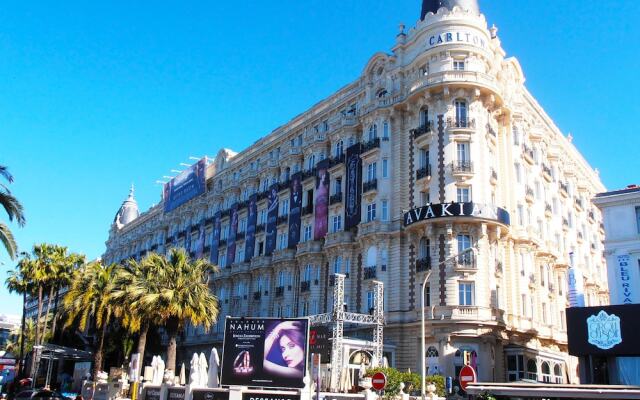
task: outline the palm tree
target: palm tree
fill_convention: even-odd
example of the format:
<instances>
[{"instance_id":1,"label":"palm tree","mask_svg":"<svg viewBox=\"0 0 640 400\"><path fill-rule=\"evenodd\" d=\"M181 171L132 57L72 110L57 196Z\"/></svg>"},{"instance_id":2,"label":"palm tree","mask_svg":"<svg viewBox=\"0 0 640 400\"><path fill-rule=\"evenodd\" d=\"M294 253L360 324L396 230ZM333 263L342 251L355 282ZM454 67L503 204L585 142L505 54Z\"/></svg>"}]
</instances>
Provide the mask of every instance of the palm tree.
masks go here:
<instances>
[{"instance_id":1,"label":"palm tree","mask_svg":"<svg viewBox=\"0 0 640 400\"><path fill-rule=\"evenodd\" d=\"M0 183L0 204L4 209L8 216L10 221L16 221L20 227L25 225L25 219L22 204L13 196L8 188L5 184ZM15 259L17 252L17 245L14 237L8 226L4 222L0 221L0 240L8 253L11 260ZM9 172L6 166L0 165L0 176L4 177L9 183L13 183L13 177Z\"/></svg>"},{"instance_id":2,"label":"palm tree","mask_svg":"<svg viewBox=\"0 0 640 400\"><path fill-rule=\"evenodd\" d=\"M24 327L16 328L11 332L9 338L4 346L5 351L15 354L19 351L29 353L35 344L35 323L33 319L30 318L25 321Z\"/></svg>"},{"instance_id":3,"label":"palm tree","mask_svg":"<svg viewBox=\"0 0 640 400\"><path fill-rule=\"evenodd\" d=\"M184 249L173 249L168 257L152 253L142 262L143 268L148 268L153 272L149 276L149 280L135 280L131 285L130 292L134 300L142 310L153 310L152 318L157 318L157 322L165 327L169 340L167 351L167 368L175 372L176 362L177 335L183 328L186 321L194 325L201 325L208 329L214 324L217 319L219 310L217 298L212 294L208 286L209 274L218 271L217 267L202 259L191 260Z\"/></svg>"},{"instance_id":4,"label":"palm tree","mask_svg":"<svg viewBox=\"0 0 640 400\"><path fill-rule=\"evenodd\" d=\"M104 341L107 328L112 317L117 310L112 297L116 273L118 266L113 264L107 266L98 261L90 263L75 272L71 286L63 300L63 305L66 316L65 328L71 326L74 322L78 322L80 330L85 330L91 320L97 333L96 347L94 354L93 376L96 377L98 372L102 370Z\"/></svg>"},{"instance_id":5,"label":"palm tree","mask_svg":"<svg viewBox=\"0 0 640 400\"><path fill-rule=\"evenodd\" d=\"M28 254L24 253L23 257L17 265L15 270L10 272L8 277L5 283L10 293L22 294L23 298L22 320L21 327L22 333L20 336L20 341L19 368L18 372L20 376L23 376L24 370L24 364L25 344L23 340L26 323L25 319L26 315L26 303L27 295L33 294L34 287L32 280L33 268L33 264L29 258ZM35 338L35 328L33 333ZM32 323L34 322L30 319Z\"/></svg>"}]
</instances>

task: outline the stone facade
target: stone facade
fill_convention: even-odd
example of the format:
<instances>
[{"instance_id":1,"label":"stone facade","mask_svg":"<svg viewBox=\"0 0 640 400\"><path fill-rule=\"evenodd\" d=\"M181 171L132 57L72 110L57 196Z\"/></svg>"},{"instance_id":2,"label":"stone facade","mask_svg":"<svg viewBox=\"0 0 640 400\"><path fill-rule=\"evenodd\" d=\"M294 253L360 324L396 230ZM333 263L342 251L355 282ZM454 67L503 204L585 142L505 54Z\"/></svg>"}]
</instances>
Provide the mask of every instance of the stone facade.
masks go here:
<instances>
[{"instance_id":1,"label":"stone facade","mask_svg":"<svg viewBox=\"0 0 640 400\"><path fill-rule=\"evenodd\" d=\"M564 310L567 305L567 273L572 252L574 267L583 270L588 301L596 305L607 301L607 276L602 255L603 232L600 213L589 200L604 188L598 176L525 88L523 73L516 58L506 58L495 27L489 28L484 16L455 7L430 13L406 33L403 26L390 53L374 54L358 79L238 154L222 149L208 169L207 192L170 213L165 214L160 203L123 227L112 226L104 258L108 263L143 256L149 251L164 252L175 237L182 246L186 235L197 235L197 226L204 218L209 239L214 213L246 201L252 193L259 193L258 214L267 208L266 190L274 183L281 182L280 205L289 197L288 178L297 171L312 171L320 160L331 158L329 232L323 240L304 240L294 250L281 245L286 238L287 223L279 224L277 249L271 256L261 255L264 232L256 234L256 256L248 263L235 263L214 276L211 284L225 315L268 316L300 316L331 311L331 275L335 272L346 273L346 303L349 310L366 313L371 308L373 279L385 283L385 342L395 347L390 362L400 368L420 369L419 334L421 284L429 272L427 308L427 359L430 373L456 374L469 354L483 381L501 381L527 378L551 382L564 381L576 371L568 357ZM498 206L510 212L510 224L485 218L453 217L425 220L405 227L404 213L420 206L453 202ZM354 229L344 230L345 150L355 143L362 143L362 222ZM208 333L197 327L188 328L184 341L185 346L210 346L222 340L221 323ZM302 216L301 230L313 229L314 209ZM302 184L305 198L317 184L311 172ZM346 334L365 339L371 332L349 329ZM460 257L454 255L470 246L478 250ZM237 249L244 249L244 234L237 239ZM230 222L223 211L223 233ZM240 222L246 217L246 207L240 209Z\"/></svg>"}]
</instances>

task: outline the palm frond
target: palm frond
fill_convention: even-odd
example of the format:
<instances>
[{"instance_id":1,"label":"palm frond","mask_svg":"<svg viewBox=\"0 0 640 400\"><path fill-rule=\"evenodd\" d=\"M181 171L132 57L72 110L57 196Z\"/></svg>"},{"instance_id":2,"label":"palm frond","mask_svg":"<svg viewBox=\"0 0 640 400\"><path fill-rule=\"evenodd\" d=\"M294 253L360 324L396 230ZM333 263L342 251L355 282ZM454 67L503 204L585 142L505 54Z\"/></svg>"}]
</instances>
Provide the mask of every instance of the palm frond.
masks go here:
<instances>
[{"instance_id":1,"label":"palm frond","mask_svg":"<svg viewBox=\"0 0 640 400\"><path fill-rule=\"evenodd\" d=\"M23 207L17 198L7 191L0 191L0 204L5 210L8 216L10 221L15 220L21 227L26 223Z\"/></svg>"},{"instance_id":2,"label":"palm frond","mask_svg":"<svg viewBox=\"0 0 640 400\"><path fill-rule=\"evenodd\" d=\"M0 176L2 176L10 183L14 182L13 181L13 177L6 166L2 165L0 165Z\"/></svg>"},{"instance_id":3,"label":"palm frond","mask_svg":"<svg viewBox=\"0 0 640 400\"><path fill-rule=\"evenodd\" d=\"M17 244L13 235L11 231L7 225L0 221L0 240L5 248L9 256L12 260L15 259L17 250Z\"/></svg>"}]
</instances>

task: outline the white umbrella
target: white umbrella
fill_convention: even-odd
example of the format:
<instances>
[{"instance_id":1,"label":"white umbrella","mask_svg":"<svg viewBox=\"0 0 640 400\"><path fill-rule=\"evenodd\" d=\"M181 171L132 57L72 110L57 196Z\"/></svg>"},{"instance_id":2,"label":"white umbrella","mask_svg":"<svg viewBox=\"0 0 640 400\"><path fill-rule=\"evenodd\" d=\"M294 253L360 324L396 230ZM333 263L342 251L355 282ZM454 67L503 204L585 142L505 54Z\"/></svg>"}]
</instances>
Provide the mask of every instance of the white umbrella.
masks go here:
<instances>
[{"instance_id":1,"label":"white umbrella","mask_svg":"<svg viewBox=\"0 0 640 400\"><path fill-rule=\"evenodd\" d=\"M339 386L339 390L340 392L344 392L346 391L347 381L347 368L343 368L341 372Z\"/></svg>"},{"instance_id":2,"label":"white umbrella","mask_svg":"<svg viewBox=\"0 0 640 400\"><path fill-rule=\"evenodd\" d=\"M349 368L345 368L346 372L346 385L345 391L348 392L353 386L353 381L351 371Z\"/></svg>"},{"instance_id":3,"label":"white umbrella","mask_svg":"<svg viewBox=\"0 0 640 400\"><path fill-rule=\"evenodd\" d=\"M211 352L209 360L208 383L208 387L215 388L219 387L218 369L219 367L219 356L216 348L213 348Z\"/></svg>"},{"instance_id":4,"label":"white umbrella","mask_svg":"<svg viewBox=\"0 0 640 400\"><path fill-rule=\"evenodd\" d=\"M197 354L198 353L194 353L191 360L190 365L190 374L189 383L191 387L198 387L199 385L199 358Z\"/></svg>"},{"instance_id":5,"label":"white umbrella","mask_svg":"<svg viewBox=\"0 0 640 400\"><path fill-rule=\"evenodd\" d=\"M385 356L384 358L383 356L382 367L387 368L389 368L389 365L387 357Z\"/></svg>"},{"instance_id":6,"label":"white umbrella","mask_svg":"<svg viewBox=\"0 0 640 400\"><path fill-rule=\"evenodd\" d=\"M151 383L155 385L157 380L158 368L158 361L157 356L153 356L152 359L151 366L153 370L153 374L152 376Z\"/></svg>"},{"instance_id":7,"label":"white umbrella","mask_svg":"<svg viewBox=\"0 0 640 400\"><path fill-rule=\"evenodd\" d=\"M379 366L379 361L375 355L373 355L371 359L370 368L375 368Z\"/></svg>"},{"instance_id":8,"label":"white umbrella","mask_svg":"<svg viewBox=\"0 0 640 400\"><path fill-rule=\"evenodd\" d=\"M160 356L158 356L157 369L158 372L157 377L157 381L153 383L156 385L161 385L163 381L165 369L165 364L163 360Z\"/></svg>"},{"instance_id":9,"label":"white umbrella","mask_svg":"<svg viewBox=\"0 0 640 400\"><path fill-rule=\"evenodd\" d=\"M181 365L179 376L179 384L181 385L185 385L186 381L186 377L185 366L184 361Z\"/></svg>"},{"instance_id":10,"label":"white umbrella","mask_svg":"<svg viewBox=\"0 0 640 400\"><path fill-rule=\"evenodd\" d=\"M358 377L360 378L358 379L362 379L365 377L366 371L366 367L364 363L364 361L362 361L360 365Z\"/></svg>"},{"instance_id":11,"label":"white umbrella","mask_svg":"<svg viewBox=\"0 0 640 400\"><path fill-rule=\"evenodd\" d=\"M201 351L199 358L199 375L200 373L199 385L202 387L208 387L208 369L207 371L208 366L207 361L205 355Z\"/></svg>"}]
</instances>

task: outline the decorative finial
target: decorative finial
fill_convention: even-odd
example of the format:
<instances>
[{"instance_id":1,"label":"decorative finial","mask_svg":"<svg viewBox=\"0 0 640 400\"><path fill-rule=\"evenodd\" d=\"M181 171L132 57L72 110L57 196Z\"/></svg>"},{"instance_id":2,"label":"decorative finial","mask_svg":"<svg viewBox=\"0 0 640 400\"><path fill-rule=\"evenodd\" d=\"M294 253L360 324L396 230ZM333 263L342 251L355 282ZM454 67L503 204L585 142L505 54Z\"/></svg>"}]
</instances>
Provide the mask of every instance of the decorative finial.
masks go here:
<instances>
[{"instance_id":1,"label":"decorative finial","mask_svg":"<svg viewBox=\"0 0 640 400\"><path fill-rule=\"evenodd\" d=\"M571 144L573 140L573 136L570 132L567 137L568 140Z\"/></svg>"},{"instance_id":2,"label":"decorative finial","mask_svg":"<svg viewBox=\"0 0 640 400\"><path fill-rule=\"evenodd\" d=\"M491 38L494 39L497 37L498 29L494 23L490 29Z\"/></svg>"},{"instance_id":3,"label":"decorative finial","mask_svg":"<svg viewBox=\"0 0 640 400\"><path fill-rule=\"evenodd\" d=\"M405 34L404 32L405 28L405 24L401 22L399 25L399 33L400 35L404 35Z\"/></svg>"},{"instance_id":4,"label":"decorative finial","mask_svg":"<svg viewBox=\"0 0 640 400\"><path fill-rule=\"evenodd\" d=\"M134 197L134 193L135 187L134 189L134 184L132 183L130 188L129 197L129 198L133 198Z\"/></svg>"}]
</instances>

